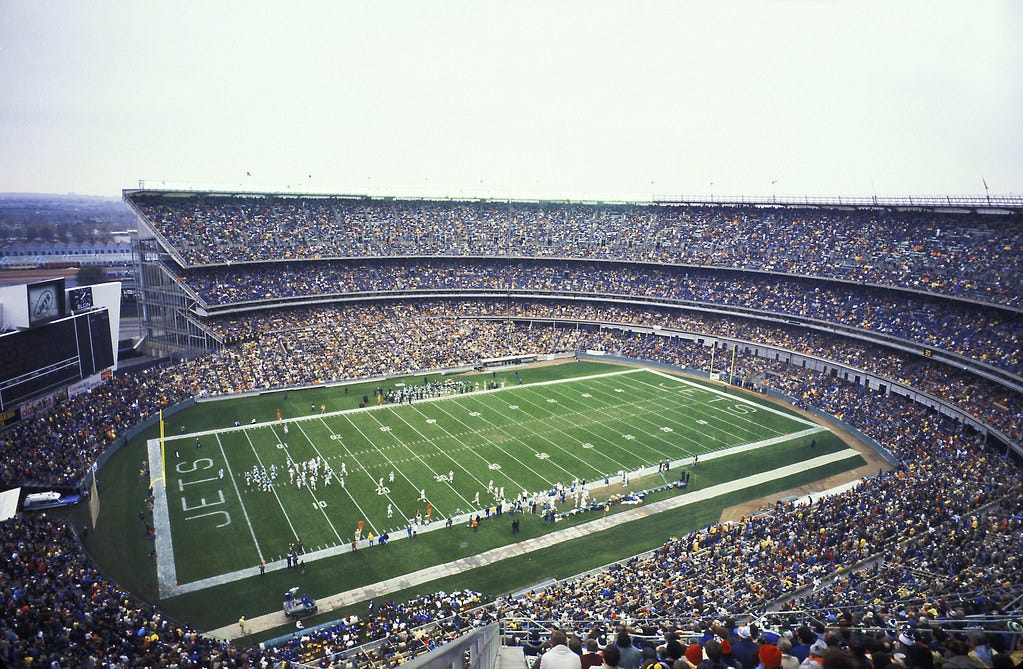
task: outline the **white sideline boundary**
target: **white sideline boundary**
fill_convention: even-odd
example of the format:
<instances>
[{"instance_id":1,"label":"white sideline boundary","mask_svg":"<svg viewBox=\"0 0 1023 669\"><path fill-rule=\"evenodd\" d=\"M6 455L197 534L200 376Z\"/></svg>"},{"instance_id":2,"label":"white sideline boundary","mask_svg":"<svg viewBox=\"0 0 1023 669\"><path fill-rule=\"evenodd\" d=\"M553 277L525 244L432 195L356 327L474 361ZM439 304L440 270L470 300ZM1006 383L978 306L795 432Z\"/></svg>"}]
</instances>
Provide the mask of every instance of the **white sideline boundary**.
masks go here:
<instances>
[{"instance_id":1,"label":"white sideline boundary","mask_svg":"<svg viewBox=\"0 0 1023 669\"><path fill-rule=\"evenodd\" d=\"M238 570L182 584L178 583L170 522L169 505L165 485L167 472L163 471L158 438L147 441L152 480L158 480L162 474L164 485L154 484L154 526L156 533L158 595L163 599L197 591L244 579L258 574L258 564ZM825 427L778 409L646 367L638 367L618 371L545 381L521 386L515 385L464 394L453 394L419 400L416 405L522 388L531 388L647 372L672 381L748 404L808 426L807 429L699 455L702 462L760 449L826 431ZM295 423L375 410L395 409L394 405L383 404L359 408L260 422L164 437L165 442L192 439L201 436L217 436L224 433L267 428L284 423ZM352 551L347 543L302 554L307 563ZM639 478L655 474L660 470L654 465L627 472L631 478ZM444 519L416 527L416 533L435 531L447 527ZM451 518L453 526L465 525L477 511L472 510ZM287 569L287 560L281 559L266 563L266 572ZM616 480L607 485L598 479L585 485L590 490L616 486ZM690 464L692 458L681 458L669 462L672 468ZM391 537L390 543L409 539L402 531ZM249 527L258 551L259 545L250 522ZM239 502L245 512L244 502L238 493Z\"/></svg>"},{"instance_id":2,"label":"white sideline boundary","mask_svg":"<svg viewBox=\"0 0 1023 669\"><path fill-rule=\"evenodd\" d=\"M397 405L389 404L381 404L352 409L321 413L312 413L304 416L259 422L163 437L166 442L229 432L249 430L280 424L301 422L346 414L389 409L393 409ZM528 384L521 386L517 385L491 389L483 389L469 393L457 393L418 400L415 404L421 404L449 400L470 395L475 396L513 390L517 388L536 387L603 378L654 370L646 368L632 368L626 370L561 379L556 379Z\"/></svg>"},{"instance_id":3,"label":"white sideline boundary","mask_svg":"<svg viewBox=\"0 0 1023 669\"><path fill-rule=\"evenodd\" d=\"M161 596L178 585L171 533L168 500L166 492L166 477L168 472L164 471L159 439L150 439L147 443L148 455L154 505L153 509L158 587Z\"/></svg>"},{"instance_id":4,"label":"white sideline boundary","mask_svg":"<svg viewBox=\"0 0 1023 669\"><path fill-rule=\"evenodd\" d=\"M733 492L753 487L815 468L861 455L858 451L848 448L840 451L782 467L777 469L722 483L707 488L605 516L592 521L530 539L486 551L470 557L430 567L348 591L317 599L319 611L325 613L399 590L414 587L431 581L495 563L501 560L545 549L582 536L602 531L658 513L680 508ZM282 610L246 619L246 634L253 634L290 624ZM207 636L228 640L242 636L237 624L231 624L205 632Z\"/></svg>"},{"instance_id":5,"label":"white sideline boundary","mask_svg":"<svg viewBox=\"0 0 1023 669\"><path fill-rule=\"evenodd\" d=\"M806 425L816 425L818 424L801 416L785 412L774 407L756 402L748 398L738 395L730 394L711 386L698 383L652 368L648 370L656 375L679 383L684 385L709 392L736 401L749 405L754 406L765 411L781 416Z\"/></svg>"}]
</instances>

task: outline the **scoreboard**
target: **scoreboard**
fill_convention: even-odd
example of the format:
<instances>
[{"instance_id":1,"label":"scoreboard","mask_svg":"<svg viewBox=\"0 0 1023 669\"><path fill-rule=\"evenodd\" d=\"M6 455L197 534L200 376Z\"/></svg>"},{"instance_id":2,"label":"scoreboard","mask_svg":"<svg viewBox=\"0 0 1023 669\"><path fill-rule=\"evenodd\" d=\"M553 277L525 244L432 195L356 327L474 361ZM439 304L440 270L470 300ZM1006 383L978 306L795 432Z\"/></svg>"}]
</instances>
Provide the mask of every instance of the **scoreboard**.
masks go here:
<instances>
[{"instance_id":1,"label":"scoreboard","mask_svg":"<svg viewBox=\"0 0 1023 669\"><path fill-rule=\"evenodd\" d=\"M91 311L49 321L35 327L0 335L0 411L14 408L23 402L50 391L67 386L113 366L114 362L109 316L107 309L96 309Z\"/></svg>"}]
</instances>

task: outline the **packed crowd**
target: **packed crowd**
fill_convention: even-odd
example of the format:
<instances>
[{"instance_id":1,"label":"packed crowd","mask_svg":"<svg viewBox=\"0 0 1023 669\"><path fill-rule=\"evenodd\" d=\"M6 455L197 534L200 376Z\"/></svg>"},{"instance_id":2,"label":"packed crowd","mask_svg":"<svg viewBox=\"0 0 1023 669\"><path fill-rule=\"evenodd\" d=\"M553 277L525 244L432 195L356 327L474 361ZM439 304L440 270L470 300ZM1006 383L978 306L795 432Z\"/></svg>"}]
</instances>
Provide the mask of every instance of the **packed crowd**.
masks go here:
<instances>
[{"instance_id":1,"label":"packed crowd","mask_svg":"<svg viewBox=\"0 0 1023 669\"><path fill-rule=\"evenodd\" d=\"M111 583L94 567L68 523L42 515L25 515L0 524L0 551L6 564L0 583L0 664L8 667L97 668L162 667L197 668L266 668L285 662L341 653L340 659L364 666L386 666L395 657L406 659L436 647L468 627L492 621L492 611L478 608L485 600L475 592L438 593L402 603L387 601L361 619L351 619L327 628L296 636L291 643L265 648L246 648L207 637L192 628L167 619L158 610ZM373 641L384 641L368 649L364 646Z\"/></svg>"},{"instance_id":2,"label":"packed crowd","mask_svg":"<svg viewBox=\"0 0 1023 669\"><path fill-rule=\"evenodd\" d=\"M212 325L233 344L205 358L118 376L90 393L61 402L55 409L16 424L0 434L0 484L35 483L77 486L94 460L117 435L143 418L192 395L221 394L406 373L474 364L489 357L597 349L707 370L712 351L687 340L572 327L555 327L509 319L539 319L648 325L687 332L710 333L761 343L851 365L923 391L954 404L1018 441L1023 437L1023 397L1005 386L924 358L823 333L814 333L795 327L762 324L742 319L650 309L549 301L465 301L290 309L216 320ZM742 353L747 368L765 362Z\"/></svg>"},{"instance_id":3,"label":"packed crowd","mask_svg":"<svg viewBox=\"0 0 1023 669\"><path fill-rule=\"evenodd\" d=\"M848 615L836 616L830 624L803 624L775 629L763 628L754 618L730 616L684 625L669 621L659 626L630 627L597 622L584 629L555 629L548 635L530 629L524 644L528 654L539 654L532 666L536 669L742 669L947 669L1010 669L1023 665L1023 645L1014 635L977 630L949 631L927 617L939 610L932 607L925 610L907 628L876 629L870 614L866 631Z\"/></svg>"},{"instance_id":4,"label":"packed crowd","mask_svg":"<svg viewBox=\"0 0 1023 669\"><path fill-rule=\"evenodd\" d=\"M798 403L840 415L900 457L899 468L863 481L857 489L807 506L783 505L769 513L710 527L669 542L660 549L603 571L501 602L496 612L450 617L448 609L478 605L476 593L456 593L458 607L440 607L437 626L421 628L423 611L438 609L431 601L383 605L355 628L348 622L299 636L272 650L245 650L209 640L159 615L95 573L66 524L36 515L0 525L0 549L11 566L1 585L4 633L0 641L0 657L15 666L26 657L63 666L156 666L178 661L179 666L258 666L263 660L308 659L333 652L338 666L391 666L459 634L464 627L489 621L493 615L569 625L573 621L658 619L701 620L761 609L782 595L802 592L782 608L814 609L821 616L877 616L878 626L909 622L907 612L933 601L946 617L998 612L1018 592L1021 574L1018 553L1023 493L1014 464L986 450L978 436L917 406L833 379L780 364L764 377L769 385L794 397ZM370 651L359 645L374 638L386 642ZM764 374L759 362L756 368L738 370L745 376Z\"/></svg>"},{"instance_id":5,"label":"packed crowd","mask_svg":"<svg viewBox=\"0 0 1023 669\"><path fill-rule=\"evenodd\" d=\"M624 620L644 618L702 618L762 610L783 595L813 589L813 597L790 601L789 608L806 605L832 612L876 601L888 602L941 596L972 613L1000 611L1010 600L1001 598L978 612L975 592L994 586L1014 585L1017 591L1002 597L1018 596L1022 573L1018 555L1005 555L1005 545L1019 547L1021 486L1016 467L984 448L982 438L905 401L885 398L864 388L808 372L786 369L771 377L779 389L792 391L800 403L841 415L900 458L901 466L865 480L854 490L815 502L812 506L787 505L769 513L707 528L666 543L661 549L599 573L561 583L507 602L505 611L516 617L539 620ZM967 563L968 557L1002 549L1002 562L993 568L988 555L977 563ZM987 514L984 507L1005 502L1007 510ZM864 561L868 564L863 574L849 570ZM964 523L975 530L962 533Z\"/></svg>"},{"instance_id":6,"label":"packed crowd","mask_svg":"<svg viewBox=\"0 0 1023 669\"><path fill-rule=\"evenodd\" d=\"M118 435L147 417L190 396L192 388L172 381L165 368L151 368L125 375L118 375L85 394L63 399L50 409L24 419L0 433L0 485L36 484L59 486L76 486L82 481L91 465Z\"/></svg>"},{"instance_id":7,"label":"packed crowd","mask_svg":"<svg viewBox=\"0 0 1023 669\"><path fill-rule=\"evenodd\" d=\"M802 208L680 206L371 200L349 199L249 197L207 199L202 196L165 198L141 192L128 196L152 228L190 265L265 261L411 256L469 256L620 260L752 269L898 286L1018 306L1023 287L1023 229L1013 216Z\"/></svg>"},{"instance_id":8,"label":"packed crowd","mask_svg":"<svg viewBox=\"0 0 1023 669\"><path fill-rule=\"evenodd\" d=\"M451 593L441 592L416 598L404 603L389 601L378 606L372 603L367 617L362 619L355 617L326 626L294 634L288 641L263 648L264 657L279 663L295 661L315 665L326 662L332 666L392 666L434 649L470 629L497 621L493 607L487 606L488 598L474 591L465 590Z\"/></svg>"},{"instance_id":9,"label":"packed crowd","mask_svg":"<svg viewBox=\"0 0 1023 669\"><path fill-rule=\"evenodd\" d=\"M1023 318L1016 312L959 301L843 283L763 275L651 266L625 266L602 263L552 263L517 261L506 262L462 260L410 260L406 262L356 263L332 262L205 268L182 274L187 284L209 305L369 293L441 291L489 291L623 297L754 310L822 321L910 340L932 349L946 350L1023 376Z\"/></svg>"},{"instance_id":10,"label":"packed crowd","mask_svg":"<svg viewBox=\"0 0 1023 669\"><path fill-rule=\"evenodd\" d=\"M229 644L218 642L163 617L160 612L116 586L99 573L81 547L71 527L66 522L48 519L45 515L27 515L0 523L0 547L5 565L0 581L0 660L7 667L48 667L93 669L101 667L176 666L184 668L211 667L215 662L224 667L254 667L254 656Z\"/></svg>"},{"instance_id":11,"label":"packed crowd","mask_svg":"<svg viewBox=\"0 0 1023 669\"><path fill-rule=\"evenodd\" d=\"M708 314L702 315L664 309L600 305L566 301L475 301L407 303L379 306L338 306L271 311L245 317L226 317L212 322L218 335L243 340L206 360L209 386L232 392L284 385L331 381L382 373L394 374L415 371L417 362L429 369L476 361L489 356L589 349L618 350L621 335L611 332L594 333L586 330L511 323L506 318L639 324L689 332L715 334L766 344L851 365L944 399L991 424L1015 440L1023 439L1023 396L997 383L922 357L821 332ZM680 344L662 336L631 337L627 356L661 359ZM678 360L701 356L694 368L708 369L710 350L687 343Z\"/></svg>"},{"instance_id":12,"label":"packed crowd","mask_svg":"<svg viewBox=\"0 0 1023 669\"><path fill-rule=\"evenodd\" d=\"M501 603L500 614L536 620L618 620L661 617L700 619L762 609L780 596L794 597L786 607L874 613L901 622L908 618L901 604L879 611L876 602L933 602L969 613L998 613L1021 583L1019 557L1021 492L1019 471L1013 463L986 450L981 436L915 405L830 377L743 353L737 356L735 375L790 395L799 405L821 409L857 427L900 458L899 468L862 482L856 490L806 506L782 505L770 513L697 531L611 569ZM870 365L910 377L916 385L934 383L967 397L984 392L944 367L801 332L730 320L564 303L508 302L452 304L446 302L264 313L248 319L242 341L209 358L116 378L87 395L74 398L3 433L4 480L76 481L115 435L158 409L211 386L224 392L300 381L310 359L329 358L311 371L325 380L463 364L494 355L592 348L707 370L711 350L682 339L614 331L509 322L509 315L655 324L775 340L787 348ZM66 524L35 515L0 524L0 550L9 566L0 579L0 658L15 666L255 666L278 658L213 641L169 620L99 576ZM423 636L393 623L390 610L374 628L385 643L372 655L351 649L341 666L397 665L406 649L423 650L458 631L444 625ZM309 637L279 652L302 653L338 640ZM1017 431L1021 414L1017 397L1011 410ZM338 636L345 647L352 638L347 629Z\"/></svg>"}]
</instances>

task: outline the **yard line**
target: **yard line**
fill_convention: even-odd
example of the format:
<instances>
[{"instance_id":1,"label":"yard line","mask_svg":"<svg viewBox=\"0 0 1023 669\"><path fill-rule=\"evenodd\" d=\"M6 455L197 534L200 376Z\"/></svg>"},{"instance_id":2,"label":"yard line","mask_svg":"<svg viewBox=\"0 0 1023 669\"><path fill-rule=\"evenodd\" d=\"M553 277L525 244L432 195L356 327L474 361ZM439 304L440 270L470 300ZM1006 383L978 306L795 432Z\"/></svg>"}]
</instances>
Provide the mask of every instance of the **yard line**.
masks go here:
<instances>
[{"instance_id":1,"label":"yard line","mask_svg":"<svg viewBox=\"0 0 1023 669\"><path fill-rule=\"evenodd\" d=\"M575 401L585 407L586 411L574 411L570 414L558 413L558 419L566 423L574 429L589 435L593 441L602 442L616 451L621 450L617 444L603 435L593 431L589 427L590 425L607 426L610 421L618 418L608 419L603 419L590 415L594 413L601 415L605 415L602 411L602 407L591 407L570 397L563 388L558 396L560 405L564 407L563 401ZM617 467L621 465L620 461L611 455L600 450L594 446L592 450L595 454L612 461ZM583 418L586 422L581 423L570 418L577 417ZM522 391L527 392L528 387L524 387Z\"/></svg>"},{"instance_id":2,"label":"yard line","mask_svg":"<svg viewBox=\"0 0 1023 669\"><path fill-rule=\"evenodd\" d=\"M264 560L264 555L255 533L254 528L251 522L245 505L239 490L229 461L220 438L219 433L215 434L219 449L223 457L228 474L233 486L251 535L257 551L260 563Z\"/></svg>"},{"instance_id":3,"label":"yard line","mask_svg":"<svg viewBox=\"0 0 1023 669\"><path fill-rule=\"evenodd\" d=\"M345 415L369 412L388 408L392 405L379 405L350 409L345 409L323 413L298 416L279 420L270 420L241 425L200 430L178 435L167 435L163 438L166 442L185 440L222 433L241 432L278 423L296 424L303 422ZM575 377L555 379L528 384L531 387L553 385L639 373L647 370L643 368L631 368L625 370L606 372ZM425 398L416 402L418 404L431 403L461 398L469 395L480 396L512 390L519 386L511 386L506 388L484 389L464 395L456 394Z\"/></svg>"},{"instance_id":4,"label":"yard line","mask_svg":"<svg viewBox=\"0 0 1023 669\"><path fill-rule=\"evenodd\" d=\"M445 457L462 470L474 478L481 484L483 483L459 462L443 449L436 446L434 439L425 436L421 431L400 415L400 412L394 411L392 407L392 415L403 422L419 435L428 443L435 446L437 453ZM448 487L460 498L468 505L470 504L469 500L463 495L448 480ZM448 433L450 438L454 439L464 446L466 445L459 439ZM442 512L441 517L445 516ZM409 448L410 451L414 450Z\"/></svg>"},{"instance_id":5,"label":"yard line","mask_svg":"<svg viewBox=\"0 0 1023 669\"><path fill-rule=\"evenodd\" d=\"M438 423L436 425L443 430L448 437L458 442L463 449L475 456L489 467L491 463L482 456L475 447L462 440L459 433L452 432ZM482 487L486 485L470 470L453 458L446 452L438 448L438 451L445 454ZM518 485L507 473L502 470L495 470L501 472L500 476L503 476L511 485ZM426 414L421 411L418 406L412 405L412 409L425 418ZM441 412L449 416L456 421L458 420L449 413L441 409ZM466 425L468 434L474 433ZM430 439L431 444L435 441Z\"/></svg>"},{"instance_id":6,"label":"yard line","mask_svg":"<svg viewBox=\"0 0 1023 669\"><path fill-rule=\"evenodd\" d=\"M327 514L325 508L320 506L319 502L321 501L312 488L306 484L305 488L316 502L315 506L319 509L339 542L344 541ZM271 425L270 429L277 443L283 444L286 456L290 459L290 451L286 443L278 437L275 429ZM310 443L316 451L317 455L321 455L316 447L308 437L299 423L298 428ZM274 487L273 482L270 487Z\"/></svg>"},{"instance_id":7,"label":"yard line","mask_svg":"<svg viewBox=\"0 0 1023 669\"><path fill-rule=\"evenodd\" d=\"M681 384L696 388L741 402L755 406L765 411L782 416L799 423L809 426L815 426L816 423L800 416L791 414L771 406L759 403L748 398L737 395L726 393L718 389L693 382L683 378L678 377L656 369L649 369L648 371L654 374Z\"/></svg>"},{"instance_id":8,"label":"yard line","mask_svg":"<svg viewBox=\"0 0 1023 669\"><path fill-rule=\"evenodd\" d=\"M646 436L667 445L673 450L678 448L678 444L663 436L662 428L665 422L671 423L674 431L682 439L693 444L695 452L681 448L688 456L709 451L705 443L691 436L694 426L688 423L684 418L669 418L663 414L665 407L656 400L664 397L661 393L629 403L629 406L635 406L636 410L631 418L629 427L639 428L638 422L646 423L650 428ZM701 411L702 402L690 407L697 415L711 418L715 422L707 426L712 431L722 433L730 437L738 436L719 427L719 423L728 423L711 414ZM593 393L614 399L612 392L596 384L593 387ZM647 417L654 414L659 420L655 422ZM655 450L660 459L667 454ZM715 442L720 441L716 436L712 436Z\"/></svg>"},{"instance_id":9,"label":"yard line","mask_svg":"<svg viewBox=\"0 0 1023 669\"><path fill-rule=\"evenodd\" d=\"M589 388L605 396L617 406L631 407L635 415L643 416L650 415L655 415L666 420L661 412L665 408L661 401L663 401L664 393L659 391L649 396L644 395L637 398L633 395L629 396L633 399L623 400L622 393L611 393L606 390L607 386L597 380L597 383L591 384ZM577 397L569 395L568 399L578 404L585 404ZM624 422L628 419L612 418L616 422Z\"/></svg>"},{"instance_id":10,"label":"yard line","mask_svg":"<svg viewBox=\"0 0 1023 669\"><path fill-rule=\"evenodd\" d=\"M650 404L633 401L623 403L615 398L617 403L621 406L630 407L633 412L629 418L637 417L647 414L656 413L660 418L661 412L650 410ZM692 438L687 430L683 430L680 423L676 420L669 420L674 426L679 426L679 430L675 434L681 439L692 443L694 447L701 446L699 442ZM593 420L589 422L601 425L608 425L612 423L625 423L627 428L631 427L629 419L619 418L610 418L606 420ZM691 456L695 454L680 444L665 439L672 450L681 450L684 455ZM586 405L578 397L563 395L563 398L568 402ZM615 449L621 449L620 444L606 439ZM577 429L588 431L590 429L585 425L576 425ZM577 415L587 415L580 411ZM664 405L655 405L662 409ZM658 431L663 425L657 425ZM655 431L654 436L658 436ZM590 386L595 390L597 388Z\"/></svg>"},{"instance_id":11,"label":"yard line","mask_svg":"<svg viewBox=\"0 0 1023 669\"><path fill-rule=\"evenodd\" d=\"M341 485L337 486L344 492L363 515L365 518L365 512L358 503L358 502L348 489L342 484L343 477L341 477L337 470L332 468L334 477ZM329 458L323 456L311 438L307 434L300 424L296 424L296 425L306 439L313 447L317 454L325 460L329 460ZM324 424L331 433L334 434L326 424L325 422ZM377 529L371 524L371 529ZM353 465L353 471L357 468ZM344 448L348 451L347 447ZM351 454L350 450L348 454ZM321 418L321 422L323 422ZM366 520L368 520L367 516Z\"/></svg>"},{"instance_id":12,"label":"yard line","mask_svg":"<svg viewBox=\"0 0 1023 669\"><path fill-rule=\"evenodd\" d=\"M620 388L623 392L627 389L635 393L644 393L641 399L635 403L643 409L636 414L637 419L641 420L658 428L662 425L651 420L646 416L652 414L662 421L667 420L672 422L686 433L686 438L693 443L698 452L704 452L706 448L705 442L687 436L694 428L690 423L695 419L709 418L714 421L703 427L702 436L710 436L716 442L722 440L711 432L720 433L734 438L733 433L720 427L720 423L728 423L717 416L706 411L702 398L697 397L693 403L684 405L683 409L676 418L668 418L662 413L665 407L653 398L663 397L663 390L649 384L645 384L655 389L655 394L646 395L647 389L642 387L639 389L624 382ZM616 388L609 388L601 384L594 384L594 392L603 395L611 397Z\"/></svg>"},{"instance_id":13,"label":"yard line","mask_svg":"<svg viewBox=\"0 0 1023 669\"><path fill-rule=\"evenodd\" d=\"M287 513L284 506L279 497L274 486L271 486L271 490L280 507L285 518L297 542L300 539L294 526L291 521L290 517ZM254 446L247 430L242 432L261 467L264 466L260 457ZM219 443L219 432L217 436Z\"/></svg>"},{"instance_id":14,"label":"yard line","mask_svg":"<svg viewBox=\"0 0 1023 669\"><path fill-rule=\"evenodd\" d=\"M433 476L438 476L437 471L420 457L418 453L403 443L401 439L388 428L388 432L398 445L406 450L427 469L430 471ZM369 416L382 427L387 427L373 413ZM407 480L411 485L412 481L404 473L400 468L396 468L400 475ZM469 501L457 491L454 492L468 505ZM424 495L425 500L428 504L432 504L432 501ZM425 491L425 486L420 486L420 490ZM437 508L435 504L433 508ZM392 414L394 413L392 408Z\"/></svg>"},{"instance_id":15,"label":"yard line","mask_svg":"<svg viewBox=\"0 0 1023 669\"><path fill-rule=\"evenodd\" d=\"M539 431L531 431L529 437L534 438L538 438L550 444L555 448L578 460L587 467L597 471L593 465L565 450L546 437ZM530 446L526 442L515 435L504 426L491 422L491 425L496 429L505 433L527 446ZM547 458L546 462L563 471L571 479L575 475L557 462ZM509 416L495 406L489 406L488 409L501 416L507 417ZM510 424L517 426L522 426L522 422L511 419ZM484 417L484 420L491 421ZM525 422L529 422L528 418Z\"/></svg>"},{"instance_id":16,"label":"yard line","mask_svg":"<svg viewBox=\"0 0 1023 669\"><path fill-rule=\"evenodd\" d=\"M567 423L575 429L592 433L587 427L572 420L572 414L560 413L556 411L552 411L549 417L561 422ZM611 446L619 451L623 449L622 444L608 437L598 437L603 440ZM652 451L657 455L659 460L665 454L642 442L638 442L637 445ZM610 427L610 422L625 422L625 419L613 419L592 421ZM608 455L604 455L619 467L623 466L622 462ZM638 414L632 413L629 418L636 418ZM575 412L575 415L582 415L584 412ZM619 401L616 403L620 405L623 403ZM628 407L630 403L625 403Z\"/></svg>"},{"instance_id":17,"label":"yard line","mask_svg":"<svg viewBox=\"0 0 1023 669\"><path fill-rule=\"evenodd\" d=\"M346 492L352 500L356 507L362 515L364 519L370 526L371 531L380 534L378 529L373 522L370 517L351 493L345 488ZM349 418L348 421L371 446L373 443ZM348 447L343 440L339 440L341 445L349 455L357 461L357 457ZM320 421L332 436L339 433L335 432L325 420L321 416ZM372 482L373 478L365 467L359 467ZM396 504L395 500L388 493L384 495L392 504ZM391 462L389 458L381 453L388 462ZM305 434L304 430L299 426L300 430Z\"/></svg>"},{"instance_id":18,"label":"yard line","mask_svg":"<svg viewBox=\"0 0 1023 669\"><path fill-rule=\"evenodd\" d=\"M610 427L611 423L625 423L625 430L633 431L632 421L641 417L644 412L649 412L648 406L638 402L624 401L617 397L611 397L612 405L616 407L629 407L633 410L628 419L613 418L606 420L591 421ZM633 445L653 451L659 461L665 456L664 452L656 449L642 440ZM553 413L558 419L570 423L574 428L589 431L585 426L580 425L564 414ZM676 446L673 442L665 440L655 432L652 436L656 440L663 441L674 450ZM605 438L613 447L619 450L623 448L619 441ZM576 398L566 398L570 401L581 403ZM591 383L587 388L594 388ZM585 415L584 411L579 414ZM534 393L537 391L529 391Z\"/></svg>"},{"instance_id":19,"label":"yard line","mask_svg":"<svg viewBox=\"0 0 1023 669\"><path fill-rule=\"evenodd\" d=\"M743 415L739 415L714 405L715 402L737 400L735 396L717 392L719 393L709 393L717 396L713 399L699 403L701 407L711 408L716 414L725 413L733 419L740 421L730 420L718 417L719 422L729 425L738 430L750 430L750 428L741 424L743 422L751 425L761 432L767 431L777 435L784 434L785 431L766 426ZM776 414L791 419L791 416L750 401L744 401L740 403L753 407L757 410ZM640 379L630 379L630 380L652 388L659 388L651 383ZM737 437L741 436L727 430L719 430L730 436ZM796 422L807 426L807 421L800 420ZM711 415L704 411L702 415Z\"/></svg>"},{"instance_id":20,"label":"yard line","mask_svg":"<svg viewBox=\"0 0 1023 669\"><path fill-rule=\"evenodd\" d=\"M489 443L508 458L515 461L525 469L529 471L536 477L550 485L554 483L551 479L533 468L489 438L482 435L482 430L472 428L464 421L439 407L438 407L455 421L463 425L473 433L476 434ZM501 475L508 480L509 484L521 488L521 485L508 474L502 470L496 470L501 471ZM468 405L462 408L469 409ZM486 460L480 455L480 459Z\"/></svg>"},{"instance_id":21,"label":"yard line","mask_svg":"<svg viewBox=\"0 0 1023 669\"><path fill-rule=\"evenodd\" d=\"M765 432L777 435L785 434L784 431L769 427L747 418L740 418L750 426L741 425L733 420L727 419L721 416L722 412L733 419L738 418L735 414L727 411L720 407L714 407L710 401L706 402L702 401L690 407L694 414L708 418L715 422L709 426L714 432L718 432L728 437L728 439L720 439L712 434L708 435L712 437L716 444L720 442L731 443L741 443L749 438L731 430L723 429L720 425L730 426L736 430L741 430L747 432L756 432L761 434ZM628 379L648 387L656 389L658 387L641 379ZM765 408L755 403L745 402L759 409ZM795 421L804 424L815 425L804 421ZM705 411L706 407L714 410L713 412ZM686 429L691 429L692 426L685 424Z\"/></svg>"}]
</instances>

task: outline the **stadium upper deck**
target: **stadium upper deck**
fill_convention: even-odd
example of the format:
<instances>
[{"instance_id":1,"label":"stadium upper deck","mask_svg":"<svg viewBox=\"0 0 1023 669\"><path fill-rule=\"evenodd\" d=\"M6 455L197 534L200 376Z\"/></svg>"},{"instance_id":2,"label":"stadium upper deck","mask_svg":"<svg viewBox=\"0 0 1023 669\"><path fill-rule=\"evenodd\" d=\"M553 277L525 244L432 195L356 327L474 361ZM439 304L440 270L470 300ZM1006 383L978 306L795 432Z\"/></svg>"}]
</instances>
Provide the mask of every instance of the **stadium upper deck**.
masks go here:
<instances>
[{"instance_id":1,"label":"stadium upper deck","mask_svg":"<svg viewBox=\"0 0 1023 669\"><path fill-rule=\"evenodd\" d=\"M901 287L1019 307L1023 286L1023 230L1017 209L990 210L988 214L960 208L858 207L819 206L642 204L591 204L554 202L432 201L261 194L235 194L131 190L123 195L174 260L184 266L340 258L369 258L423 256L494 257L611 260L720 267L821 277Z\"/></svg>"}]
</instances>

